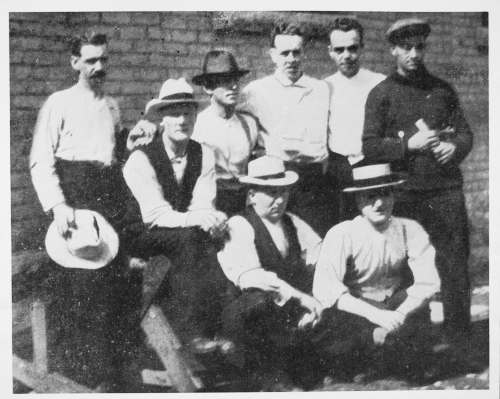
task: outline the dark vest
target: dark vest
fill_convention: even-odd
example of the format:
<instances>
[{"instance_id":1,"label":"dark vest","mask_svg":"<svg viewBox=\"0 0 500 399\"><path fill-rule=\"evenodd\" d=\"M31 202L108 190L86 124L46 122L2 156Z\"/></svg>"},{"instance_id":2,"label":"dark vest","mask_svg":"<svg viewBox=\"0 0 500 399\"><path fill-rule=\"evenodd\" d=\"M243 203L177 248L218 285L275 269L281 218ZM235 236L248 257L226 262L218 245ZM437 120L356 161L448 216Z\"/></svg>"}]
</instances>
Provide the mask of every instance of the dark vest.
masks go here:
<instances>
[{"instance_id":1,"label":"dark vest","mask_svg":"<svg viewBox=\"0 0 500 399\"><path fill-rule=\"evenodd\" d=\"M242 216L250 223L255 232L255 237L254 241L259 259L263 268L268 271L276 273L278 277L300 291L310 294L312 290L312 283L313 273L307 267L301 257L301 250L297 235L297 231L290 217L285 214L282 219L286 237L289 243L289 249L287 257L283 258L273 241L271 235L262 221L252 207L248 207Z\"/></svg>"},{"instance_id":2,"label":"dark vest","mask_svg":"<svg viewBox=\"0 0 500 399\"><path fill-rule=\"evenodd\" d=\"M187 163L183 178L180 184L177 183L172 165L160 137L145 146L137 148L136 151L143 151L147 156L156 173L158 181L162 189L165 200L169 202L174 210L180 212L186 212L191 202L194 186L201 173L202 161L202 149L200 144L192 140L189 141L187 148Z\"/></svg>"}]
</instances>

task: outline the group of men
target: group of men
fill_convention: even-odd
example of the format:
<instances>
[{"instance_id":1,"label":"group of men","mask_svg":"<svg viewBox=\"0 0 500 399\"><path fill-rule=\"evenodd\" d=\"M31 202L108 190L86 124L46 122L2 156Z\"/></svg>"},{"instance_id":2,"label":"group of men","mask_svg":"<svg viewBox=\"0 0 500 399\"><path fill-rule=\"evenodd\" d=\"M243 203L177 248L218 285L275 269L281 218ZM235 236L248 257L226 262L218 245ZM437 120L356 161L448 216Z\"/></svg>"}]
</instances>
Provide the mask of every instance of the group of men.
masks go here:
<instances>
[{"instance_id":1,"label":"group of men","mask_svg":"<svg viewBox=\"0 0 500 399\"><path fill-rule=\"evenodd\" d=\"M471 149L472 136L452 87L427 72L423 62L429 23L413 17L395 22L386 33L397 70L388 77L360 67L364 29L356 19L343 17L334 20L328 51L339 71L322 81L306 75L302 68L306 38L298 25L277 23L272 32L269 54L276 67L274 74L251 82L240 92L240 79L250 71L239 68L234 56L226 51L208 51L199 74L191 79L210 96L210 105L198 114L199 101L185 78L166 80L157 97L146 103L144 117L129 132L122 129L118 105L103 90L107 58L107 38L97 34L75 40L70 61L80 80L71 88L52 94L39 113L30 160L32 180L43 208L54 217L45 243L58 279L55 312L64 322L56 341L65 372L88 386L119 379L115 372L124 366L123 345L134 342L140 320L129 316L141 303L141 284L127 272L126 256L167 255L172 265L151 299L160 305L186 346L195 352L220 351L230 357L245 347L244 368L270 376L277 365L300 378L299 363L334 357L363 347L413 342L427 324L429 299L441 288L445 317L445 333L453 345L463 341L469 334L470 286L467 271L468 241L467 222L459 164Z\"/></svg>"}]
</instances>

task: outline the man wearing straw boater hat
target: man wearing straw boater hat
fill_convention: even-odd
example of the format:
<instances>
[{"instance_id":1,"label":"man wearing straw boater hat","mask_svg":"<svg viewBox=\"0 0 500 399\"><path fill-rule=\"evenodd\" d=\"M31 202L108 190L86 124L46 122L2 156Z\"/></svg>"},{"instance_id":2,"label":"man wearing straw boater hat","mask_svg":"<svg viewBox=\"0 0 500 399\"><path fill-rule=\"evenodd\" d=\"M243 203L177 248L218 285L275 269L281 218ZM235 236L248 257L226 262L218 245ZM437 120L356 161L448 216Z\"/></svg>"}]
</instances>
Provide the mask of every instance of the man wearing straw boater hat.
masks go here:
<instances>
[{"instance_id":1,"label":"man wearing straw boater hat","mask_svg":"<svg viewBox=\"0 0 500 399\"><path fill-rule=\"evenodd\" d=\"M50 364L59 372L79 383L94 389L99 385L101 390L117 390L120 384L119 362L123 360L120 354L125 348L127 334L134 328L124 324L126 303L136 301L126 273L122 253L123 246L117 235L125 208L121 206L125 187L119 165L121 134L120 114L116 101L105 93L105 83L108 48L106 35L93 33L73 38L71 49L71 66L78 74L78 82L70 88L51 94L40 111L35 130L30 157L30 169L33 183L42 207L53 219L46 236L46 249L53 262L50 266L48 283L55 282L49 287L52 300L48 308L48 347Z\"/></svg>"},{"instance_id":2,"label":"man wearing straw boater hat","mask_svg":"<svg viewBox=\"0 0 500 399\"><path fill-rule=\"evenodd\" d=\"M417 220L426 229L436 250L436 264L441 277L444 318L443 325L448 344L459 353L463 352L463 344L467 344L470 333L470 284L468 272L469 238L467 215L462 187L464 180L459 166L472 148L472 133L463 113L455 90L446 82L432 75L427 69L424 62L428 36L432 30L427 22L419 18L409 18L396 21L387 31L387 38L390 44L390 50L396 62L396 70L372 90L367 100L363 140L363 150L367 163L391 162L393 169L408 172L408 181L398 197L394 214Z\"/></svg>"},{"instance_id":3,"label":"man wearing straw boater hat","mask_svg":"<svg viewBox=\"0 0 500 399\"><path fill-rule=\"evenodd\" d=\"M405 181L401 176L391 172L389 164L378 164L353 168L353 185L343 190L347 193L354 193L360 215L351 220L343 222L333 227L325 237L314 275L313 294L327 310L322 316L330 332L339 342L331 347L332 355L345 354L360 349L389 342L396 343L402 357L409 352L412 345L416 345L429 329L429 317L428 300L439 290L440 282L435 264L435 251L422 227L416 221L393 216L394 196L393 190Z\"/></svg>"},{"instance_id":4,"label":"man wearing straw boater hat","mask_svg":"<svg viewBox=\"0 0 500 399\"><path fill-rule=\"evenodd\" d=\"M300 359L303 365L314 352L308 345L305 334L320 321L322 306L311 294L313 269L321 240L311 227L298 217L286 211L291 187L299 180L295 171L286 170L282 159L265 155L250 162L247 175L240 177L240 181L248 186L248 207L244 212L229 219L228 224L229 237L224 247L217 255L223 271L236 288L236 296L233 302L227 306L223 314L223 333L246 349L246 368L268 377L269 381L276 377L276 373L285 370L294 373L295 360ZM272 388L264 384L263 389Z\"/></svg>"},{"instance_id":5,"label":"man wearing straw boater hat","mask_svg":"<svg viewBox=\"0 0 500 399\"><path fill-rule=\"evenodd\" d=\"M248 161L257 143L258 131L256 120L249 114L235 110L238 100L240 79L250 71L240 69L234 57L229 51L215 50L207 53L203 61L202 73L192 78L194 84L203 86L204 90L210 97L210 105L198 115L194 130L193 139L208 146L213 149L216 161L217 191L216 208L230 216L241 211L245 208L246 194L245 186L238 181L239 177L246 174Z\"/></svg>"},{"instance_id":6,"label":"man wearing straw boater hat","mask_svg":"<svg viewBox=\"0 0 500 399\"><path fill-rule=\"evenodd\" d=\"M217 295L223 292L224 277L218 266L212 238L219 235L225 228L226 215L213 207L216 193L214 159L213 152L207 147L191 140L199 101L194 98L192 87L183 78L167 80L162 86L158 97L148 102L145 109L145 118L156 125L158 132L149 144L136 148L130 155L123 169L123 175L133 197L129 203L131 212L135 211L139 213L140 222L129 226L130 250L135 256L148 257L156 255L165 255L172 261L172 266L160 284L153 299L163 310L183 342L195 351L202 351L215 348L211 339L215 332L219 306Z\"/></svg>"}]
</instances>

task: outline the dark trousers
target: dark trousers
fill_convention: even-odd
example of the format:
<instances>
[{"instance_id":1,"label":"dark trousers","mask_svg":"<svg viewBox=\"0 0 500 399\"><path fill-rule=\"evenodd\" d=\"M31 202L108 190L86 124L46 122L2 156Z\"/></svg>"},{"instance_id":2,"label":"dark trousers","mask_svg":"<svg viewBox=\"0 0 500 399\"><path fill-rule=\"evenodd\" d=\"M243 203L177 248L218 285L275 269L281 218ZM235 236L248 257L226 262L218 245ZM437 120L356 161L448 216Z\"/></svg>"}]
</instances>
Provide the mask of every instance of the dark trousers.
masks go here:
<instances>
[{"instance_id":1,"label":"dark trousers","mask_svg":"<svg viewBox=\"0 0 500 399\"><path fill-rule=\"evenodd\" d=\"M470 320L471 290L468 272L469 236L467 215L463 193L460 189L426 192L402 192L395 205L394 214L416 220L421 224L430 236L430 240L436 250L436 264L441 280L441 291L444 313L444 327L447 334L452 338L459 338L467 336L470 330Z\"/></svg>"},{"instance_id":2,"label":"dark trousers","mask_svg":"<svg viewBox=\"0 0 500 399\"><path fill-rule=\"evenodd\" d=\"M213 335L219 327L219 320L225 294L227 281L218 263L216 256L216 248L208 235L197 227L185 228L163 228L153 227L142 232L130 243L134 256L148 257L158 255L165 255L170 259L172 266L155 290L152 302L159 304L181 338L186 341L200 335L209 336Z\"/></svg>"},{"instance_id":3,"label":"dark trousers","mask_svg":"<svg viewBox=\"0 0 500 399\"><path fill-rule=\"evenodd\" d=\"M94 387L103 382L114 382L119 384L122 369L129 353L138 336L138 319L134 321L130 310L139 304L135 302L141 297L133 290L134 283L130 280L130 276L125 269L125 264L120 254L112 263L100 269L93 270L77 269L67 269L55 264L50 265L50 277L46 283L53 299L47 310L49 366L51 370L57 371L83 385Z\"/></svg>"},{"instance_id":4,"label":"dark trousers","mask_svg":"<svg viewBox=\"0 0 500 399\"><path fill-rule=\"evenodd\" d=\"M339 218L337 206L332 202L332 188L335 182L327 172L323 170L323 165L318 163L306 164L291 162L286 162L286 168L297 172L299 176L299 182L292 187L290 198L287 209L301 218L308 223L322 238L332 226L337 223Z\"/></svg>"},{"instance_id":5,"label":"dark trousers","mask_svg":"<svg viewBox=\"0 0 500 399\"><path fill-rule=\"evenodd\" d=\"M319 357L315 348L310 339L311 330L299 330L297 326L298 322L304 313L304 309L300 306L296 300L289 300L284 306L280 307L274 302L271 294L258 289L253 288L244 290L237 295L225 308L222 315L224 336L231 339L245 349L245 369L252 371L258 371L264 374L271 370L282 369L287 371L292 377L303 381L311 376L307 369L314 374L319 371Z\"/></svg>"},{"instance_id":6,"label":"dark trousers","mask_svg":"<svg viewBox=\"0 0 500 399\"><path fill-rule=\"evenodd\" d=\"M332 357L357 350L374 349L373 332L377 325L360 316L333 307L324 311L322 319L312 339L324 355ZM387 346L397 346L401 349L406 350L411 347L417 348L425 346L427 334L431 328L429 307L423 306L408 316L403 327L388 335L386 342ZM401 290L383 302L379 302L362 299L380 309L394 310L407 298L406 291Z\"/></svg>"},{"instance_id":7,"label":"dark trousers","mask_svg":"<svg viewBox=\"0 0 500 399\"><path fill-rule=\"evenodd\" d=\"M332 205L338 209L338 214L337 223L343 221L352 219L359 214L354 195L343 193L342 190L350 185L353 182L352 167L356 165L351 166L346 156L329 151L328 172L331 182L331 195Z\"/></svg>"},{"instance_id":8,"label":"dark trousers","mask_svg":"<svg viewBox=\"0 0 500 399\"><path fill-rule=\"evenodd\" d=\"M217 179L217 188L216 201L215 205L217 209L225 213L229 217L244 211L246 207L246 203L248 188L244 185L235 179Z\"/></svg>"}]
</instances>

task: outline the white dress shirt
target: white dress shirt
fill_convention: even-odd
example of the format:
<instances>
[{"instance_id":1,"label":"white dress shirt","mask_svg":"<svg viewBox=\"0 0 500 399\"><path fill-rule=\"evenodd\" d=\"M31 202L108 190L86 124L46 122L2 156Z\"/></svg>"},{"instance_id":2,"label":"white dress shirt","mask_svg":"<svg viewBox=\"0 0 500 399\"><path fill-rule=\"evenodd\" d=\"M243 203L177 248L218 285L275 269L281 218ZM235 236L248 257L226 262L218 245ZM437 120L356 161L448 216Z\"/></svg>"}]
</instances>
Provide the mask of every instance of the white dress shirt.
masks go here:
<instances>
[{"instance_id":1,"label":"white dress shirt","mask_svg":"<svg viewBox=\"0 0 500 399\"><path fill-rule=\"evenodd\" d=\"M39 113L35 129L30 156L30 166L32 181L44 211L48 211L56 205L65 201L55 169L56 158L72 161L95 161L105 165L111 165L114 161L115 133L121 129L120 114L116 101L106 96L98 98L90 91L77 84L70 88L53 93L45 102Z\"/></svg>"},{"instance_id":2,"label":"white dress shirt","mask_svg":"<svg viewBox=\"0 0 500 399\"><path fill-rule=\"evenodd\" d=\"M214 159L212 151L202 144L202 162L201 173L195 184L192 195L192 199L187 212L179 212L174 210L169 202L165 200L162 189L154 169L145 153L139 150L132 152L124 166L123 173L126 182L139 205L143 221L146 225L172 228L186 226L187 217L190 211L206 209L214 209L214 202L216 194ZM178 183L182 181L187 163L187 156L177 158L166 146L167 155L171 161L175 176Z\"/></svg>"},{"instance_id":3,"label":"white dress shirt","mask_svg":"<svg viewBox=\"0 0 500 399\"><path fill-rule=\"evenodd\" d=\"M261 263L254 243L255 235L254 229L244 217L237 215L229 218L228 225L230 238L218 255L219 262L227 278L242 289L255 287L276 293L276 302L281 305L290 299L292 289L289 284L279 278L274 272L266 271ZM318 256L321 240L311 227L294 214L287 213L296 228L299 244L301 248L303 258L309 267L314 267ZM289 248L289 244L286 238L284 228L281 220L277 223L272 223L266 220L262 219L271 236L274 243L282 256L287 256Z\"/></svg>"},{"instance_id":4,"label":"white dress shirt","mask_svg":"<svg viewBox=\"0 0 500 399\"><path fill-rule=\"evenodd\" d=\"M343 222L333 227L324 238L318 262L316 266L313 287L313 295L326 307L332 307L341 295L346 292L378 301L382 301L393 294L401 282L401 268L408 255L408 265L413 274L414 284L406 290L409 296L426 300L440 289L440 281L435 264L435 251L424 229L416 221L392 216L389 226L383 231L377 231L365 217L358 216L352 220Z\"/></svg>"},{"instance_id":5,"label":"white dress shirt","mask_svg":"<svg viewBox=\"0 0 500 399\"><path fill-rule=\"evenodd\" d=\"M227 179L240 177L246 174L248 161L252 150L256 145L258 136L258 131L256 121L248 115L240 114L247 123L249 131L247 135L240 119L234 114L228 118L222 118L211 105L198 114L192 138L200 143L206 144L214 151L216 174L217 178Z\"/></svg>"},{"instance_id":6,"label":"white dress shirt","mask_svg":"<svg viewBox=\"0 0 500 399\"><path fill-rule=\"evenodd\" d=\"M241 109L248 111L257 117L264 130L262 137L266 152L269 155L278 157L285 161L304 162L323 162L328 158L327 145L327 136L330 94L328 85L323 81L315 79L303 74L294 84L284 76L277 73L249 83L243 90Z\"/></svg>"},{"instance_id":7,"label":"white dress shirt","mask_svg":"<svg viewBox=\"0 0 500 399\"><path fill-rule=\"evenodd\" d=\"M364 121L365 105L369 92L379 83L387 77L385 75L362 68L361 67L357 74L349 78L345 76L339 71L324 80L330 84L332 96L331 102L330 121L329 120L330 131L328 139L328 144L331 151L348 157L349 162L353 164L363 159L362 152L362 136Z\"/></svg>"}]
</instances>

